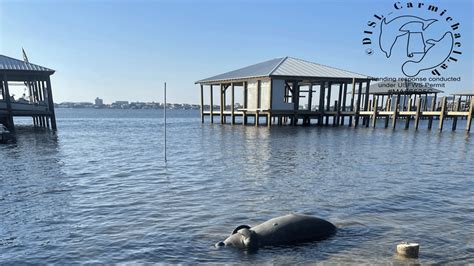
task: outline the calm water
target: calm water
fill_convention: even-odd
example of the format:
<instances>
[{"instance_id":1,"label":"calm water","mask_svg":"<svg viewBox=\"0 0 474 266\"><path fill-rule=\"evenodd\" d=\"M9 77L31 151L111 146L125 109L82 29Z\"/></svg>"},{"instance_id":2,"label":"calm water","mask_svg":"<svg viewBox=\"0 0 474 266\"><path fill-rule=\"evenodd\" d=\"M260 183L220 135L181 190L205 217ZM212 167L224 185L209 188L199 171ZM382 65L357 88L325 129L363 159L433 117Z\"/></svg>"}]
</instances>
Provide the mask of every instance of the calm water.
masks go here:
<instances>
[{"instance_id":1,"label":"calm water","mask_svg":"<svg viewBox=\"0 0 474 266\"><path fill-rule=\"evenodd\" d=\"M474 263L474 133L467 134L461 129L451 133L449 121L444 132L421 130L350 128L261 127L200 124L197 111L170 111L168 134L168 164L163 163L162 112L150 110L82 110L58 109L58 135L19 126L18 143L0 146L0 262L85 263L161 262L178 263L210 262L251 263L313 263L317 262L388 263L405 261L394 256L395 245L401 241L415 241L421 243L420 258L408 262L431 263ZM339 227L338 233L329 240L292 247L263 248L251 254L231 249L215 249L212 244L225 238L239 224L253 225L290 212L300 212L328 219ZM20 119L17 123L31 123Z\"/></svg>"}]
</instances>

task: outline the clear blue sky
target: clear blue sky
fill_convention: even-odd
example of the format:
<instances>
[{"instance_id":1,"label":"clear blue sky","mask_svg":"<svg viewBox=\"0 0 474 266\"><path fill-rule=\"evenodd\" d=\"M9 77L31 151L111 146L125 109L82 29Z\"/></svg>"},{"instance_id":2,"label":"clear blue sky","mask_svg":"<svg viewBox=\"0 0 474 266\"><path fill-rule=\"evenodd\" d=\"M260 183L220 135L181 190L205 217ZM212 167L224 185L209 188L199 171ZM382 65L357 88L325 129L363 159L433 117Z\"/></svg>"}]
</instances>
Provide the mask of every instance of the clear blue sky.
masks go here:
<instances>
[{"instance_id":1,"label":"clear blue sky","mask_svg":"<svg viewBox=\"0 0 474 266\"><path fill-rule=\"evenodd\" d=\"M291 56L374 76L401 76L400 68L386 63L380 55L367 56L361 43L366 22L375 14L391 11L395 1L382 0L312 1L106 1L16 1L0 0L0 53L21 59L21 47L25 48L31 62L57 70L52 78L55 101L92 101L97 96L109 103L116 100L162 101L162 82L168 81L168 102L199 103L199 88L194 84L196 80L276 57ZM470 0L446 1L425 1L445 7L462 25L463 54L458 63L451 65L445 75L450 76L462 76L463 82L450 85L445 91L473 89L473 6Z\"/></svg>"}]
</instances>

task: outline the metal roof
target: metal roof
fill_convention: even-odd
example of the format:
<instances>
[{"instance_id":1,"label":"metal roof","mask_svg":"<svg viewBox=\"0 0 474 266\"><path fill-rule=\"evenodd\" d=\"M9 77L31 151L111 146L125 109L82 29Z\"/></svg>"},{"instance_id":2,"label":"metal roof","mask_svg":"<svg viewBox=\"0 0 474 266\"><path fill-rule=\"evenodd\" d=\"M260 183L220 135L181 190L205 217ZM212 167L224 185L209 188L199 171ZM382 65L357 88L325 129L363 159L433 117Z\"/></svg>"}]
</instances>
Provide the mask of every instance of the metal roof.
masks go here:
<instances>
[{"instance_id":1,"label":"metal roof","mask_svg":"<svg viewBox=\"0 0 474 266\"><path fill-rule=\"evenodd\" d=\"M207 83L223 81L227 81L259 77L271 77L286 76L312 78L345 78L370 79L369 76L356 73L307 61L290 57L283 57L270 60L235 70L197 81L196 83Z\"/></svg>"},{"instance_id":2,"label":"metal roof","mask_svg":"<svg viewBox=\"0 0 474 266\"><path fill-rule=\"evenodd\" d=\"M378 83L370 84L369 90L369 94L383 95L392 94L423 94L444 93L441 90L426 86L421 83L417 83L409 81L395 81L390 80L381 82Z\"/></svg>"},{"instance_id":3,"label":"metal roof","mask_svg":"<svg viewBox=\"0 0 474 266\"><path fill-rule=\"evenodd\" d=\"M29 63L24 62L24 61L9 57L4 55L0 55L0 71L2 70L17 71L40 72L47 72L54 73L54 70L41 66L35 64Z\"/></svg>"}]
</instances>

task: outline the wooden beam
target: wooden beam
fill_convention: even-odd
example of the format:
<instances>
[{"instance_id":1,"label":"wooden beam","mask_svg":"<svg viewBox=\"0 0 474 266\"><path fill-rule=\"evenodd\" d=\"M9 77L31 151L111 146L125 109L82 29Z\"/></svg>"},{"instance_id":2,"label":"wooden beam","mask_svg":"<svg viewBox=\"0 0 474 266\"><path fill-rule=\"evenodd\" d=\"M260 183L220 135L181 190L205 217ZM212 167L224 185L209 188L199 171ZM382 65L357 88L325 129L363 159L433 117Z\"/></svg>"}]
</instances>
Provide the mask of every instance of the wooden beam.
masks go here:
<instances>
[{"instance_id":1,"label":"wooden beam","mask_svg":"<svg viewBox=\"0 0 474 266\"><path fill-rule=\"evenodd\" d=\"M419 97L416 102L416 108L415 125L415 130L418 130L420 115L421 117L421 98Z\"/></svg>"},{"instance_id":2,"label":"wooden beam","mask_svg":"<svg viewBox=\"0 0 474 266\"><path fill-rule=\"evenodd\" d=\"M444 118L446 113L446 106L447 100L446 96L442 98L441 106L441 110L439 118L439 130L442 131L443 129L444 122Z\"/></svg>"},{"instance_id":3,"label":"wooden beam","mask_svg":"<svg viewBox=\"0 0 474 266\"><path fill-rule=\"evenodd\" d=\"M200 87L200 99L201 115L201 122L204 123L204 97L203 86L205 86L201 84Z\"/></svg>"},{"instance_id":4,"label":"wooden beam","mask_svg":"<svg viewBox=\"0 0 474 266\"><path fill-rule=\"evenodd\" d=\"M392 95L388 95L387 98L386 104L385 111L390 111L391 109L391 107ZM387 128L388 128L389 123L390 115L387 115L385 118L385 122L384 127Z\"/></svg>"}]
</instances>

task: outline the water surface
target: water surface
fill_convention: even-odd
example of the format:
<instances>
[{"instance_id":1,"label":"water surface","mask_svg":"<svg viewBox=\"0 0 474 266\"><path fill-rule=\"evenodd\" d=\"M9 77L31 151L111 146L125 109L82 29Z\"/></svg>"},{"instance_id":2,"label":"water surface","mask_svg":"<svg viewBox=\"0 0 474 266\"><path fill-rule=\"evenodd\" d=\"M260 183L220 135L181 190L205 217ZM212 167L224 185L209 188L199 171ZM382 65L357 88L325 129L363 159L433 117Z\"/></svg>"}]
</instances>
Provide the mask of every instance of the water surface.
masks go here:
<instances>
[{"instance_id":1,"label":"water surface","mask_svg":"<svg viewBox=\"0 0 474 266\"><path fill-rule=\"evenodd\" d=\"M315 127L261 127L200 124L198 111L170 111L168 123L168 162L164 164L162 111L152 110L128 110L58 109L58 134L19 125L17 144L0 145L0 262L86 263L155 262L180 263L210 262L229 263L382 263L405 262L394 255L395 245L401 241L415 241L421 243L420 258L408 262L419 263L474 263L474 168L473 135L462 131L466 121L460 121L456 132L449 131L449 121L444 132L428 131L424 121L418 131L399 128L395 130L381 128ZM253 225L290 212L299 212L328 219L339 227L338 233L328 240L291 247L262 248L254 254L230 249L215 249L212 244L225 238L239 224ZM21 118L16 124L32 122Z\"/></svg>"}]
</instances>

